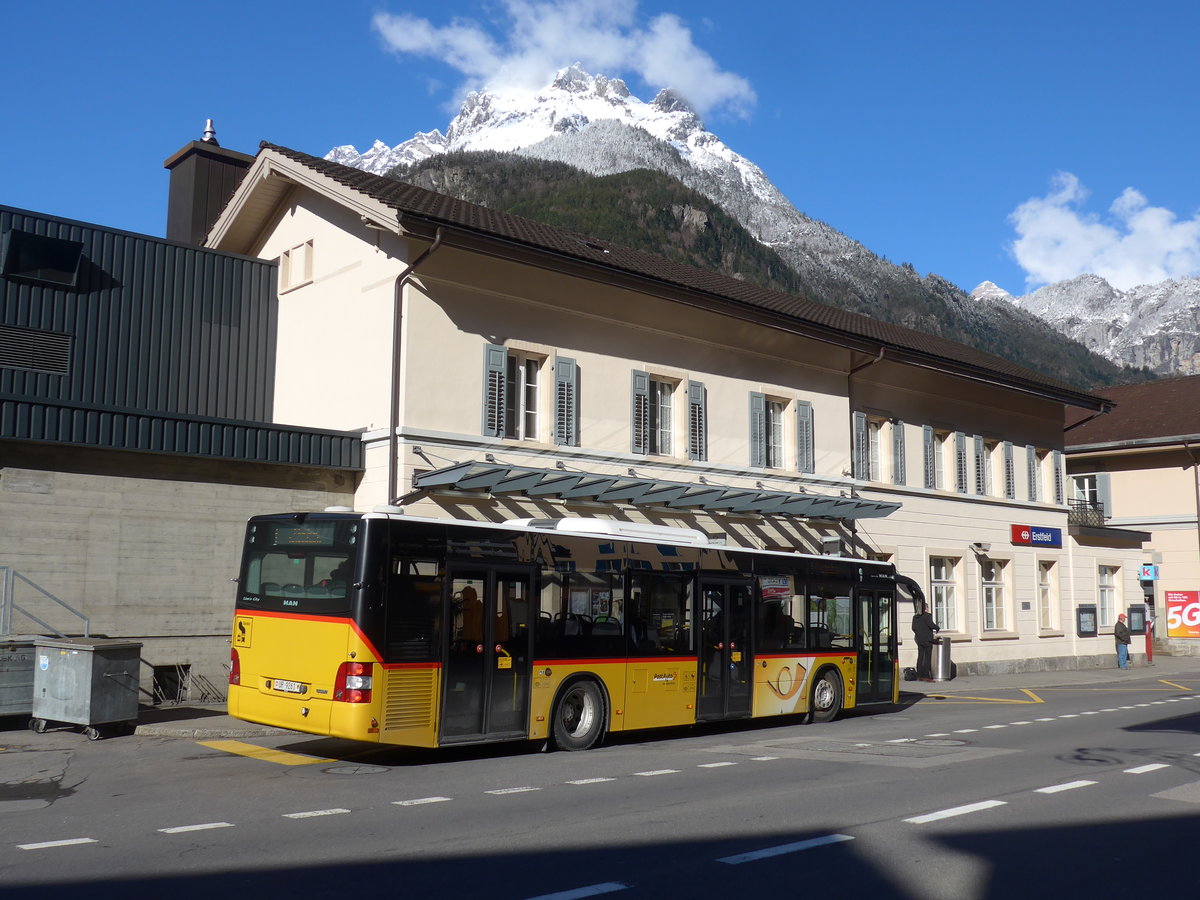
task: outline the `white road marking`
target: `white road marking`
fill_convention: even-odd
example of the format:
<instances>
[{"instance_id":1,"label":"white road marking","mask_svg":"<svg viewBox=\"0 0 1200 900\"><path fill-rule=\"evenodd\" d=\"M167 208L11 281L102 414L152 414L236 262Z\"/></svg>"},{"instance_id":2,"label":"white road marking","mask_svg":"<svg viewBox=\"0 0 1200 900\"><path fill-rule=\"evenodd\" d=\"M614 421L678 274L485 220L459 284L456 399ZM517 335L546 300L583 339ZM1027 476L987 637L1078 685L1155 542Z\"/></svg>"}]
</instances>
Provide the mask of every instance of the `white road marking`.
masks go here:
<instances>
[{"instance_id":1,"label":"white road marking","mask_svg":"<svg viewBox=\"0 0 1200 900\"><path fill-rule=\"evenodd\" d=\"M1097 782L1089 780L1080 780L1037 789L1034 792L1046 794L1052 794L1068 790L1075 789L1096 784Z\"/></svg>"},{"instance_id":2,"label":"white road marking","mask_svg":"<svg viewBox=\"0 0 1200 900\"><path fill-rule=\"evenodd\" d=\"M1078 714L1064 714L1057 717L1062 719L1066 719L1078 717Z\"/></svg>"},{"instance_id":3,"label":"white road marking","mask_svg":"<svg viewBox=\"0 0 1200 900\"><path fill-rule=\"evenodd\" d=\"M934 738L945 737L949 736L949 733L934 733L930 734L926 734L925 737L930 738Z\"/></svg>"},{"instance_id":4,"label":"white road marking","mask_svg":"<svg viewBox=\"0 0 1200 900\"><path fill-rule=\"evenodd\" d=\"M1021 721L1016 721L1008 724L1016 726L1032 724L1032 721L1028 720L1023 720Z\"/></svg>"},{"instance_id":5,"label":"white road marking","mask_svg":"<svg viewBox=\"0 0 1200 900\"><path fill-rule=\"evenodd\" d=\"M597 896L627 889L628 885L617 882L600 883L571 890L540 895L529 900L578 900L582 898Z\"/></svg>"},{"instance_id":6,"label":"white road marking","mask_svg":"<svg viewBox=\"0 0 1200 900\"><path fill-rule=\"evenodd\" d=\"M681 770L667 769L662 769L660 770L653 770L633 773L634 775L639 776L647 777L668 774L674 774L679 772Z\"/></svg>"},{"instance_id":7,"label":"white road marking","mask_svg":"<svg viewBox=\"0 0 1200 900\"><path fill-rule=\"evenodd\" d=\"M721 762L717 762L705 764L699 764L698 767L703 768L715 768L733 766L737 764L735 762L727 761L723 761Z\"/></svg>"},{"instance_id":8,"label":"white road marking","mask_svg":"<svg viewBox=\"0 0 1200 900\"><path fill-rule=\"evenodd\" d=\"M1169 767L1169 764L1149 764L1124 770L1125 773L1132 774L1141 774Z\"/></svg>"},{"instance_id":9,"label":"white road marking","mask_svg":"<svg viewBox=\"0 0 1200 900\"><path fill-rule=\"evenodd\" d=\"M596 777L594 778L580 779L567 782L567 784L578 785L584 785L614 781L616 779L605 777Z\"/></svg>"},{"instance_id":10,"label":"white road marking","mask_svg":"<svg viewBox=\"0 0 1200 900\"><path fill-rule=\"evenodd\" d=\"M393 801L393 805L406 806L414 806L442 802L446 802L452 800L452 798L440 796L429 797L398 801Z\"/></svg>"},{"instance_id":11,"label":"white road marking","mask_svg":"<svg viewBox=\"0 0 1200 900\"><path fill-rule=\"evenodd\" d=\"M958 734L975 733L979 729L969 728L965 728L963 729L957 729L954 733Z\"/></svg>"},{"instance_id":12,"label":"white road marking","mask_svg":"<svg viewBox=\"0 0 1200 900\"><path fill-rule=\"evenodd\" d=\"M231 827L235 827L232 823L224 822L214 822L195 825L184 826L180 826L158 829L161 833L170 834L175 834Z\"/></svg>"},{"instance_id":13,"label":"white road marking","mask_svg":"<svg viewBox=\"0 0 1200 900\"><path fill-rule=\"evenodd\" d=\"M486 791L485 793L492 795L504 795L525 792L539 791L542 788L530 786L516 787Z\"/></svg>"},{"instance_id":14,"label":"white road marking","mask_svg":"<svg viewBox=\"0 0 1200 900\"><path fill-rule=\"evenodd\" d=\"M760 850L717 859L716 861L731 865L735 865L756 860L778 856L842 842L853 840L852 836L841 834L832 834L823 837L767 848Z\"/></svg>"},{"instance_id":15,"label":"white road marking","mask_svg":"<svg viewBox=\"0 0 1200 900\"><path fill-rule=\"evenodd\" d=\"M1002 729L1010 726L1001 724L1000 724L985 726L985 730Z\"/></svg>"},{"instance_id":16,"label":"white road marking","mask_svg":"<svg viewBox=\"0 0 1200 900\"><path fill-rule=\"evenodd\" d=\"M1086 711L1081 713L1081 715L1094 715L1099 713L1099 711Z\"/></svg>"},{"instance_id":17,"label":"white road marking","mask_svg":"<svg viewBox=\"0 0 1200 900\"><path fill-rule=\"evenodd\" d=\"M1044 717L1033 720L1036 722L1047 722L1054 721L1054 717Z\"/></svg>"},{"instance_id":18,"label":"white road marking","mask_svg":"<svg viewBox=\"0 0 1200 900\"><path fill-rule=\"evenodd\" d=\"M282 817L293 819L299 819L351 813L349 809L341 808L330 808L332 809L317 810L286 814L282 814Z\"/></svg>"},{"instance_id":19,"label":"white road marking","mask_svg":"<svg viewBox=\"0 0 1200 900\"><path fill-rule=\"evenodd\" d=\"M903 821L914 824L921 824L972 813L1000 806L1006 805L1006 801L990 800L934 812L906 819Z\"/></svg>"},{"instance_id":20,"label":"white road marking","mask_svg":"<svg viewBox=\"0 0 1200 900\"><path fill-rule=\"evenodd\" d=\"M752 761L773 761L779 759L778 757L770 756L751 757Z\"/></svg>"},{"instance_id":21,"label":"white road marking","mask_svg":"<svg viewBox=\"0 0 1200 900\"><path fill-rule=\"evenodd\" d=\"M17 845L18 849L27 850L34 850L93 843L97 843L97 839L87 838L77 838L75 839L69 839L23 844Z\"/></svg>"}]
</instances>

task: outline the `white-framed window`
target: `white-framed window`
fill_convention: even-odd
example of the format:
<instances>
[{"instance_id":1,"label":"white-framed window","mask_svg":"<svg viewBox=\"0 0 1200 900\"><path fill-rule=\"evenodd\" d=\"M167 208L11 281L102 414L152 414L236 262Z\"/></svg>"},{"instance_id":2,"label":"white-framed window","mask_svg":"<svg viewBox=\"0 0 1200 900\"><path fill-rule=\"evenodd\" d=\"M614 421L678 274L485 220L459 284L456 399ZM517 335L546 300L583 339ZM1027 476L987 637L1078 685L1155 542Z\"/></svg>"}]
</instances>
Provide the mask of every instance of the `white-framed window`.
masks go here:
<instances>
[{"instance_id":1,"label":"white-framed window","mask_svg":"<svg viewBox=\"0 0 1200 900\"><path fill-rule=\"evenodd\" d=\"M1110 627L1115 624L1119 600L1119 567L1102 565L1098 568L1098 593L1097 597L1098 613L1098 623L1100 627Z\"/></svg>"},{"instance_id":2,"label":"white-framed window","mask_svg":"<svg viewBox=\"0 0 1200 900\"><path fill-rule=\"evenodd\" d=\"M986 440L981 436L975 436L974 442L975 470L975 494L982 496L989 496L993 494L993 469L996 447L996 442Z\"/></svg>"},{"instance_id":3,"label":"white-framed window","mask_svg":"<svg viewBox=\"0 0 1200 900\"><path fill-rule=\"evenodd\" d=\"M884 430L888 420L879 416L874 416L861 412L854 412L853 417L853 470L855 478L867 481L882 481L884 477L884 470L886 450Z\"/></svg>"},{"instance_id":4,"label":"white-framed window","mask_svg":"<svg viewBox=\"0 0 1200 900\"><path fill-rule=\"evenodd\" d=\"M650 442L649 453L668 456L674 453L674 399L676 383L652 377L650 383L650 421L649 434Z\"/></svg>"},{"instance_id":5,"label":"white-framed window","mask_svg":"<svg viewBox=\"0 0 1200 900\"><path fill-rule=\"evenodd\" d=\"M1028 499L1032 502L1041 502L1046 499L1044 485L1044 473L1047 466L1049 451L1039 449L1032 445L1026 445L1027 467Z\"/></svg>"},{"instance_id":6,"label":"white-framed window","mask_svg":"<svg viewBox=\"0 0 1200 900\"><path fill-rule=\"evenodd\" d=\"M506 398L505 437L520 440L537 440L539 436L539 408L541 359L524 353L510 351L507 360L508 388Z\"/></svg>"},{"instance_id":7,"label":"white-framed window","mask_svg":"<svg viewBox=\"0 0 1200 900\"><path fill-rule=\"evenodd\" d=\"M946 469L946 455L950 433L943 431L935 431L933 437L933 487L938 490L947 490Z\"/></svg>"},{"instance_id":8,"label":"white-framed window","mask_svg":"<svg viewBox=\"0 0 1200 900\"><path fill-rule=\"evenodd\" d=\"M1050 560L1039 560L1037 568L1038 620L1040 630L1053 630L1057 625L1058 595L1058 571L1055 562Z\"/></svg>"},{"instance_id":9,"label":"white-framed window","mask_svg":"<svg viewBox=\"0 0 1200 900\"><path fill-rule=\"evenodd\" d=\"M785 468L784 445L784 414L786 406L784 402L768 398L765 405L766 425L765 433L766 437L766 467L777 468Z\"/></svg>"},{"instance_id":10,"label":"white-framed window","mask_svg":"<svg viewBox=\"0 0 1200 900\"><path fill-rule=\"evenodd\" d=\"M1099 502L1098 479L1096 474L1070 476L1072 499L1083 502L1089 505L1094 505Z\"/></svg>"},{"instance_id":11,"label":"white-framed window","mask_svg":"<svg viewBox=\"0 0 1200 900\"><path fill-rule=\"evenodd\" d=\"M950 631L958 631L958 568L960 562L959 558L934 556L930 558L930 611L940 628Z\"/></svg>"},{"instance_id":12,"label":"white-framed window","mask_svg":"<svg viewBox=\"0 0 1200 900\"><path fill-rule=\"evenodd\" d=\"M1006 628L1005 562L1000 560L985 559L980 561L981 591L984 630L1002 630Z\"/></svg>"},{"instance_id":13,"label":"white-framed window","mask_svg":"<svg viewBox=\"0 0 1200 900\"><path fill-rule=\"evenodd\" d=\"M311 239L305 242L283 251L280 257L279 282L279 291L284 292L311 282L313 270L313 243Z\"/></svg>"}]
</instances>

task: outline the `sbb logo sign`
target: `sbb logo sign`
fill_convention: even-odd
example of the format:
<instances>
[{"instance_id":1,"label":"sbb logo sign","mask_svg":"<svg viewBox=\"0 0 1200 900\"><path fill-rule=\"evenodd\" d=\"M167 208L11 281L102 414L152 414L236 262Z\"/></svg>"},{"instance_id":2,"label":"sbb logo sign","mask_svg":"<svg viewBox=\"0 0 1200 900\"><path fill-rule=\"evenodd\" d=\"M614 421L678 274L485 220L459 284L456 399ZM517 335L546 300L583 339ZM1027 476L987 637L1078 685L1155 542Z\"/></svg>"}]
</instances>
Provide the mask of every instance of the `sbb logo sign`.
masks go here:
<instances>
[{"instance_id":1,"label":"sbb logo sign","mask_svg":"<svg viewBox=\"0 0 1200 900\"><path fill-rule=\"evenodd\" d=\"M1165 595L1168 630L1168 637L1191 638L1200 638L1200 591L1166 591Z\"/></svg>"}]
</instances>

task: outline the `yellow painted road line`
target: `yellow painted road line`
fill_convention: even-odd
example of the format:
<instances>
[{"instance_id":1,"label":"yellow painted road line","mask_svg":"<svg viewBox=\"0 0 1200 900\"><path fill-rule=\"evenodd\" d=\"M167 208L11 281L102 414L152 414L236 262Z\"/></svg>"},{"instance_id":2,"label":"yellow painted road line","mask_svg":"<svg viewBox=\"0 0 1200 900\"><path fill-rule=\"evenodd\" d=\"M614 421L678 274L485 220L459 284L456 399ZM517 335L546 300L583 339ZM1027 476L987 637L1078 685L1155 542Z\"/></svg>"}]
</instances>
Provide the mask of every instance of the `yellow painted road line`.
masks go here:
<instances>
[{"instance_id":1,"label":"yellow painted road line","mask_svg":"<svg viewBox=\"0 0 1200 900\"><path fill-rule=\"evenodd\" d=\"M221 751L289 766L336 762L336 760L325 758L319 758L260 747L240 741L230 740L215 740L211 741L197 741L200 745Z\"/></svg>"},{"instance_id":2,"label":"yellow painted road line","mask_svg":"<svg viewBox=\"0 0 1200 900\"><path fill-rule=\"evenodd\" d=\"M1160 683L1164 684L1186 691L1191 689L1173 682L1168 681L1164 679L1159 679Z\"/></svg>"},{"instance_id":3,"label":"yellow painted road line","mask_svg":"<svg viewBox=\"0 0 1200 900\"><path fill-rule=\"evenodd\" d=\"M983 697L955 694L928 694L925 696L951 702L982 702L1016 704L1041 704L1046 702L1030 690L1020 689L1025 694L1031 699L1020 699Z\"/></svg>"}]
</instances>

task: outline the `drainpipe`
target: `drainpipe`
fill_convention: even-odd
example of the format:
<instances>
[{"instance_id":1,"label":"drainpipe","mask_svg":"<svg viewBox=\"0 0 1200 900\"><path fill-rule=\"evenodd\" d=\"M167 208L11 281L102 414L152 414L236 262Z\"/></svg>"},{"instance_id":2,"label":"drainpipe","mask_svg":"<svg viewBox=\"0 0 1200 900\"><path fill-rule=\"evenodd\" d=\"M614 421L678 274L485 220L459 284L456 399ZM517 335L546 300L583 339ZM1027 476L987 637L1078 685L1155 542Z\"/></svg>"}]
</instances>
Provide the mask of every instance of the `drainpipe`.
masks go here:
<instances>
[{"instance_id":1,"label":"drainpipe","mask_svg":"<svg viewBox=\"0 0 1200 900\"><path fill-rule=\"evenodd\" d=\"M398 498L398 439L400 395L399 376L401 365L402 293L405 284L419 266L440 247L444 231L439 225L432 244L427 248L397 276L394 287L394 307L392 345L390 415L389 422L389 458L387 503L393 506Z\"/></svg>"}]
</instances>

